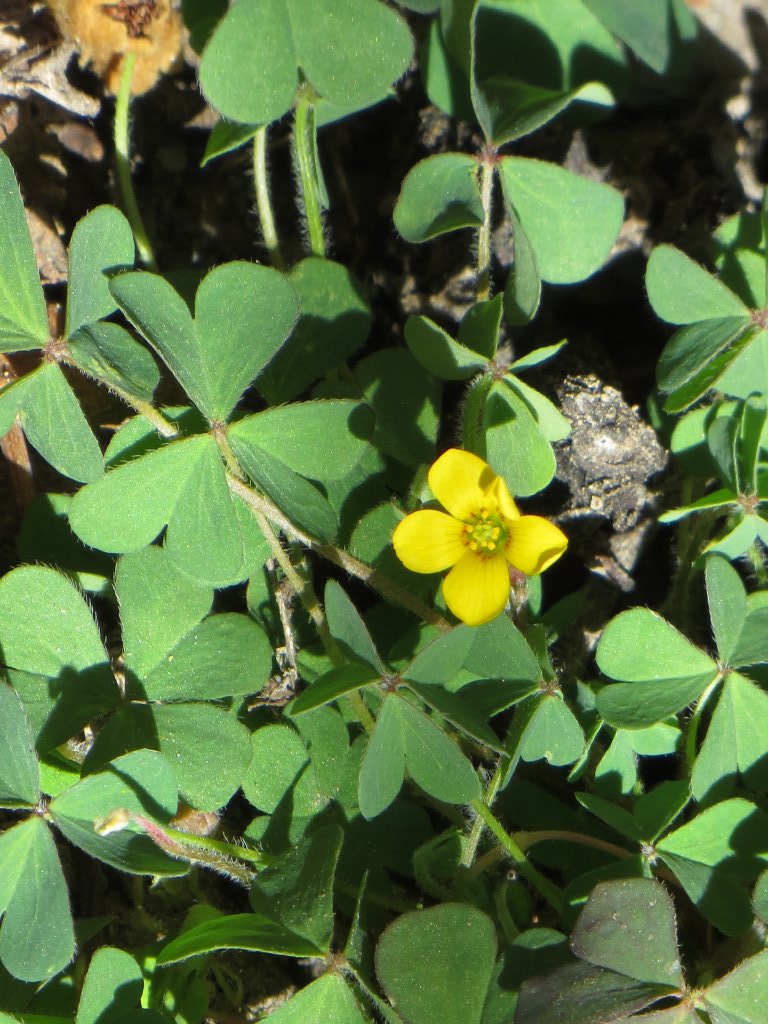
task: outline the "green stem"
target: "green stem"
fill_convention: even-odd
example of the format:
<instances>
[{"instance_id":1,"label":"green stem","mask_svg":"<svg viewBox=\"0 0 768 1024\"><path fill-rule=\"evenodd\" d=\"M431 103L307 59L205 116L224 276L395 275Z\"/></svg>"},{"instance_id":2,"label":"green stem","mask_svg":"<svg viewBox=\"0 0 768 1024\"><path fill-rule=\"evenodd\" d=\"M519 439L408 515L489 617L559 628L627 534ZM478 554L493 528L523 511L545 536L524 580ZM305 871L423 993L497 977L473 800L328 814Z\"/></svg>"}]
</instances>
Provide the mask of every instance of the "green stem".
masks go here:
<instances>
[{"instance_id":1,"label":"green stem","mask_svg":"<svg viewBox=\"0 0 768 1024\"><path fill-rule=\"evenodd\" d=\"M250 509L258 525L270 548L272 554L314 624L324 648L332 664L338 666L346 663L343 655L330 631L325 613L309 577L303 577L296 568L273 530L264 511L251 504ZM366 732L370 735L374 731L375 723L360 694L354 691L347 695L354 712Z\"/></svg>"},{"instance_id":2,"label":"green stem","mask_svg":"<svg viewBox=\"0 0 768 1024\"><path fill-rule=\"evenodd\" d=\"M336 546L321 542L296 527L269 499L255 491L234 475L228 474L227 480L230 491L244 501L252 511L259 511L282 530L288 538L304 545L359 579L386 598L400 605L442 631L451 629L450 623L427 605L374 569Z\"/></svg>"},{"instance_id":3,"label":"green stem","mask_svg":"<svg viewBox=\"0 0 768 1024\"><path fill-rule=\"evenodd\" d=\"M466 392L462 413L462 438L464 449L478 454L483 450L485 439L484 414L486 401L494 381L491 373L485 373L473 380Z\"/></svg>"},{"instance_id":4,"label":"green stem","mask_svg":"<svg viewBox=\"0 0 768 1024\"><path fill-rule=\"evenodd\" d=\"M151 424L160 436L166 438L173 438L178 436L179 432L178 428L164 416L150 403L137 398L125 392L110 382L109 388L115 392L127 405L131 407Z\"/></svg>"},{"instance_id":5,"label":"green stem","mask_svg":"<svg viewBox=\"0 0 768 1024\"><path fill-rule=\"evenodd\" d=\"M498 841L503 850L514 864L519 875L526 879L553 908L561 915L565 908L565 899L562 891L544 876L527 861L525 855L510 835L506 831L481 798L472 802L472 807Z\"/></svg>"},{"instance_id":6,"label":"green stem","mask_svg":"<svg viewBox=\"0 0 768 1024\"><path fill-rule=\"evenodd\" d=\"M462 854L460 865L464 868L470 868L474 862L480 837L484 826L484 820L478 815L474 820ZM497 763L496 767L483 795L482 799L485 805L490 808L492 806L502 781L509 762L509 757L501 757Z\"/></svg>"},{"instance_id":7,"label":"green stem","mask_svg":"<svg viewBox=\"0 0 768 1024\"><path fill-rule=\"evenodd\" d=\"M631 851L610 842L588 835L567 830L540 830L536 831L522 831L514 833L513 837L521 851L525 852L538 843L548 841L564 841L593 848L610 854L620 859L627 859L635 855Z\"/></svg>"},{"instance_id":8,"label":"green stem","mask_svg":"<svg viewBox=\"0 0 768 1024\"><path fill-rule=\"evenodd\" d=\"M692 770L697 755L697 741L700 724L704 710L711 696L718 686L723 678L723 674L719 673L704 691L697 702L695 710L688 724L685 742L685 758L689 775Z\"/></svg>"},{"instance_id":9,"label":"green stem","mask_svg":"<svg viewBox=\"0 0 768 1024\"><path fill-rule=\"evenodd\" d=\"M311 254L322 257L326 254L318 183L319 171L316 160L317 144L313 93L306 87L301 89L295 113L294 140L296 160L298 168L305 216L309 238Z\"/></svg>"},{"instance_id":10,"label":"green stem","mask_svg":"<svg viewBox=\"0 0 768 1024\"><path fill-rule=\"evenodd\" d=\"M486 301L490 298L491 284L491 237L492 221L493 187L495 172L495 160L488 155L480 164L480 193L483 212L483 222L478 230L477 241L477 256L476 285L477 301Z\"/></svg>"},{"instance_id":11,"label":"green stem","mask_svg":"<svg viewBox=\"0 0 768 1024\"><path fill-rule=\"evenodd\" d=\"M130 144L129 115L131 92L131 86L136 58L136 53L131 53L126 55L115 106L114 133L115 154L118 177L125 211L133 232L141 261L151 270L157 269L154 253L141 216L133 187L130 162Z\"/></svg>"},{"instance_id":12,"label":"green stem","mask_svg":"<svg viewBox=\"0 0 768 1024\"><path fill-rule=\"evenodd\" d=\"M267 126L263 125L258 128L253 140L253 167L256 201L264 243L273 266L281 271L285 269L285 265L280 247L270 196L267 162Z\"/></svg>"}]
</instances>

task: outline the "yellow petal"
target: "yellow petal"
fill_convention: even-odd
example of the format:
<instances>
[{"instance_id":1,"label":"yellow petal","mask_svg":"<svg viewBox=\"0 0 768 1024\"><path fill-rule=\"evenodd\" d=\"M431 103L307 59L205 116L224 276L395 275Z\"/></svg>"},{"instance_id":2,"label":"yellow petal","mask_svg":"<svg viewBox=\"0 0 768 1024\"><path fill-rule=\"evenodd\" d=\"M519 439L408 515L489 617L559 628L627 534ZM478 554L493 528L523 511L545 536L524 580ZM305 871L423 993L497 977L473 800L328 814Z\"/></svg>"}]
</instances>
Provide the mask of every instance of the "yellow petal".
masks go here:
<instances>
[{"instance_id":1,"label":"yellow petal","mask_svg":"<svg viewBox=\"0 0 768 1024\"><path fill-rule=\"evenodd\" d=\"M502 556L486 558L468 550L451 570L443 582L443 595L450 610L461 620L471 626L479 626L493 619L505 608L509 595L510 585L508 567Z\"/></svg>"},{"instance_id":2,"label":"yellow petal","mask_svg":"<svg viewBox=\"0 0 768 1024\"><path fill-rule=\"evenodd\" d=\"M504 480L497 476L486 493L486 499L490 499L504 518L508 521L516 520L520 518L520 513L514 501Z\"/></svg>"},{"instance_id":3,"label":"yellow petal","mask_svg":"<svg viewBox=\"0 0 768 1024\"><path fill-rule=\"evenodd\" d=\"M463 541L463 523L437 510L420 510L409 515L399 523L393 534L392 541L397 556L408 569L420 573L432 573L441 571L455 564L467 549Z\"/></svg>"},{"instance_id":4,"label":"yellow petal","mask_svg":"<svg viewBox=\"0 0 768 1024\"><path fill-rule=\"evenodd\" d=\"M505 554L507 561L516 568L528 576L536 575L542 572L555 562L567 548L567 538L559 528L544 518L531 515L526 515L517 519L510 525Z\"/></svg>"},{"instance_id":5,"label":"yellow petal","mask_svg":"<svg viewBox=\"0 0 768 1024\"><path fill-rule=\"evenodd\" d=\"M493 483L496 476L488 465L481 459L472 453L457 449L448 449L430 468L428 476L429 485L436 498L450 514L461 520L466 521L479 510L484 494Z\"/></svg>"}]
</instances>

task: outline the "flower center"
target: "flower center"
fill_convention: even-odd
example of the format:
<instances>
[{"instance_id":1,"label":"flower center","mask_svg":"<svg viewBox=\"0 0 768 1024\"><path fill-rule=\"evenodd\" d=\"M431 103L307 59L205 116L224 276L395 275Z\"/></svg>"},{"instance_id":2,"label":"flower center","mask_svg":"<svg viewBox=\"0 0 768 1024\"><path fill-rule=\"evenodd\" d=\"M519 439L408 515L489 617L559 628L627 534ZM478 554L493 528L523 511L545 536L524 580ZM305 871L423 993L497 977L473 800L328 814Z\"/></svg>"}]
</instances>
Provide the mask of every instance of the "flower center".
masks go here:
<instances>
[{"instance_id":1,"label":"flower center","mask_svg":"<svg viewBox=\"0 0 768 1024\"><path fill-rule=\"evenodd\" d=\"M483 509L464 524L464 541L471 551L483 556L492 556L505 546L507 536L507 531L504 519L498 514L489 512L487 509Z\"/></svg>"}]
</instances>

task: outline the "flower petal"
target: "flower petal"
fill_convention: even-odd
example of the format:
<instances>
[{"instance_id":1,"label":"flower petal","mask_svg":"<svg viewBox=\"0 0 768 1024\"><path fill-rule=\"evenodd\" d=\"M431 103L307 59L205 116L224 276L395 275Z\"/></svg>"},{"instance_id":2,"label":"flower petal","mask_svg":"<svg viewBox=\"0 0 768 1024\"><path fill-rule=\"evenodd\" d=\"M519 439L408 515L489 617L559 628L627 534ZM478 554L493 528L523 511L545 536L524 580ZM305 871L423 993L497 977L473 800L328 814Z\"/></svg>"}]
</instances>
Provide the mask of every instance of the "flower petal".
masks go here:
<instances>
[{"instance_id":1,"label":"flower petal","mask_svg":"<svg viewBox=\"0 0 768 1024\"><path fill-rule=\"evenodd\" d=\"M398 558L410 570L421 573L432 573L441 571L453 565L460 559L467 549L462 539L463 523L437 510L420 510L405 517L398 525L393 533L392 542Z\"/></svg>"},{"instance_id":2,"label":"flower petal","mask_svg":"<svg viewBox=\"0 0 768 1024\"><path fill-rule=\"evenodd\" d=\"M513 566L528 576L538 575L555 562L567 548L568 540L561 530L551 522L541 517L525 514L510 524L509 535L505 551L506 560Z\"/></svg>"},{"instance_id":3,"label":"flower petal","mask_svg":"<svg viewBox=\"0 0 768 1024\"><path fill-rule=\"evenodd\" d=\"M493 483L496 477L493 471L482 459L470 452L458 449L448 449L431 467L428 474L429 487L436 498L450 514L461 520L466 521L479 510L484 494Z\"/></svg>"},{"instance_id":4,"label":"flower petal","mask_svg":"<svg viewBox=\"0 0 768 1024\"><path fill-rule=\"evenodd\" d=\"M508 567L503 557L482 557L468 550L451 570L443 582L443 595L447 605L456 616L468 625L479 626L493 619L504 609L509 596L510 584Z\"/></svg>"},{"instance_id":5,"label":"flower petal","mask_svg":"<svg viewBox=\"0 0 768 1024\"><path fill-rule=\"evenodd\" d=\"M520 518L520 513L510 493L506 483L501 477L496 478L486 493L486 502L490 499L496 506L501 515L508 521L513 521Z\"/></svg>"}]
</instances>

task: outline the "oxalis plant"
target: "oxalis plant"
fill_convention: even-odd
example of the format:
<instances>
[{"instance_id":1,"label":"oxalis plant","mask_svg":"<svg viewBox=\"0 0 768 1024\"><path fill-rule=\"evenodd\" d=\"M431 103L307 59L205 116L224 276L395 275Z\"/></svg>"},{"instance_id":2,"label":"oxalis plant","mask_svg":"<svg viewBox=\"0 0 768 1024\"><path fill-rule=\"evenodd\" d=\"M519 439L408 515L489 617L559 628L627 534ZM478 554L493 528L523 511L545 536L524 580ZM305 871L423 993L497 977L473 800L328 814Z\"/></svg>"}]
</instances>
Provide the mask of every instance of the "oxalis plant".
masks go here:
<instances>
[{"instance_id":1,"label":"oxalis plant","mask_svg":"<svg viewBox=\"0 0 768 1024\"><path fill-rule=\"evenodd\" d=\"M661 77L693 41L697 27L681 0L477 0L409 0L411 19L376 0L243 0L184 6L204 98L221 118L209 135L205 161L249 145L265 263L233 261L185 275L162 275L126 172L132 61L125 62L115 130L127 217L112 205L94 208L73 229L62 316L49 315L12 166L0 152L0 348L9 366L0 397L0 426L40 482L18 533L18 563L0 579L0 1020L46 1024L242 1020L265 955L296 960L293 985L269 1018L279 1024L604 1024L764 1024L768 1002L768 759L767 414L768 222L765 213L740 213L715 232L709 270L668 244L650 253L646 284L653 311L675 328L660 358L651 412L677 463L663 523L676 550L677 572L660 611L631 606L601 625L593 656L570 664L582 603L566 584L549 597L541 576L566 553L569 539L536 498L555 478L555 447L570 434L568 419L524 375L558 356L564 342L516 351L522 326L532 338L547 285L576 283L600 271L620 231L624 203L618 190L519 151L520 140L562 116L587 128L630 89L630 63L639 60ZM366 346L373 318L362 283L330 250L318 131L389 98L417 53L425 88L437 108L476 127L472 146L419 161L400 185L393 225L408 244L463 230L475 256L474 299L454 330L420 314L405 321L403 345ZM270 138L289 133L301 223L294 239L279 238L271 193L292 188L269 174ZM84 890L95 877L121 893L109 905ZM513 254L508 272L497 260L505 229ZM107 419L93 399L94 382L111 404Z\"/></svg>"}]
</instances>

